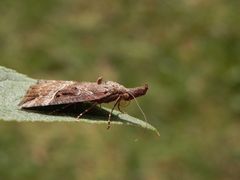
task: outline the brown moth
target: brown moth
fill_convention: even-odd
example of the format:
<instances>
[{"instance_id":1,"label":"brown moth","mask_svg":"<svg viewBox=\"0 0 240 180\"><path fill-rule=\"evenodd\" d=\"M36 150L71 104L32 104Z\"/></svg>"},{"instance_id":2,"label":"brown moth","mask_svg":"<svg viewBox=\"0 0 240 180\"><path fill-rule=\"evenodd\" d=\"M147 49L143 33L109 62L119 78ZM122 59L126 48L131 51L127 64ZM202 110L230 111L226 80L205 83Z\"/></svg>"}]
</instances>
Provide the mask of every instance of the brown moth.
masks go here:
<instances>
[{"instance_id":1,"label":"brown moth","mask_svg":"<svg viewBox=\"0 0 240 180\"><path fill-rule=\"evenodd\" d=\"M92 104L91 107L82 112L77 118L80 118L81 116L89 111L98 104L107 103L115 101L113 108L109 114L108 121L108 130L110 127L110 121L112 113L115 107L119 108L121 100L129 101L137 97L145 95L148 89L148 85L146 83L144 86L133 88L127 88L117 83L112 81L108 81L104 82L101 77L95 82L82 82L72 81L50 80L39 80L36 84L31 86L22 100L19 104L20 107L24 109L47 106L55 105L80 103L81 102L88 102Z\"/></svg>"}]
</instances>

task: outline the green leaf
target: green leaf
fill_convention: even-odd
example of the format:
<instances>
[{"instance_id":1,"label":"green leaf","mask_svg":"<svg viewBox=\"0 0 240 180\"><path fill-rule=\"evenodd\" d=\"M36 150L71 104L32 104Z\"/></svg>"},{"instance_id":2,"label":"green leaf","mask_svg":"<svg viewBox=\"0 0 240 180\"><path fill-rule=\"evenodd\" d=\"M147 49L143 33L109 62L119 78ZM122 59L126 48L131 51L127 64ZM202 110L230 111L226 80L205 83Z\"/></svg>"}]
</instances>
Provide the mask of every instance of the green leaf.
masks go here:
<instances>
[{"instance_id":1,"label":"green leaf","mask_svg":"<svg viewBox=\"0 0 240 180\"><path fill-rule=\"evenodd\" d=\"M92 113L88 115L83 118L78 119L74 116L70 114L64 114L64 115L60 113L56 114L52 114L33 111L28 111L20 109L18 105L22 98L25 94L29 87L37 82L37 80L28 77L13 70L0 66L0 119L7 121L17 121L21 122L28 121L33 121L31 122L40 121L49 122L60 121L77 122L75 121L83 122L99 124L106 123L110 109L97 107L93 110L94 114ZM124 114L118 111L114 111L111 121L111 124L125 124L139 126L147 129L152 130L159 134L156 128L146 122L131 116L127 114Z\"/></svg>"}]
</instances>

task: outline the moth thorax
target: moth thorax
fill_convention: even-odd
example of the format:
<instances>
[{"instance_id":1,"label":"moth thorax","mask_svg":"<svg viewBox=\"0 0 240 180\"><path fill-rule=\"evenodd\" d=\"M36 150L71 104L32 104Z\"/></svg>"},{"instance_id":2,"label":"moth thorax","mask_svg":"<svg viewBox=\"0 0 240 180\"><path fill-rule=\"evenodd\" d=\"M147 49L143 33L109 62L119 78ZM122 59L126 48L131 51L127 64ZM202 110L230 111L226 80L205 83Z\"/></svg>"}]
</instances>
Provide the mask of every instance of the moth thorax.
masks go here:
<instances>
[{"instance_id":1,"label":"moth thorax","mask_svg":"<svg viewBox=\"0 0 240 180\"><path fill-rule=\"evenodd\" d=\"M123 86L115 82L111 81L106 81L105 84L106 88L110 90L110 91L117 92L123 92L121 93L126 92L126 88Z\"/></svg>"},{"instance_id":2,"label":"moth thorax","mask_svg":"<svg viewBox=\"0 0 240 180\"><path fill-rule=\"evenodd\" d=\"M118 83L111 81L106 81L105 84L109 86L111 86L118 89L121 88L125 87L123 86Z\"/></svg>"}]
</instances>

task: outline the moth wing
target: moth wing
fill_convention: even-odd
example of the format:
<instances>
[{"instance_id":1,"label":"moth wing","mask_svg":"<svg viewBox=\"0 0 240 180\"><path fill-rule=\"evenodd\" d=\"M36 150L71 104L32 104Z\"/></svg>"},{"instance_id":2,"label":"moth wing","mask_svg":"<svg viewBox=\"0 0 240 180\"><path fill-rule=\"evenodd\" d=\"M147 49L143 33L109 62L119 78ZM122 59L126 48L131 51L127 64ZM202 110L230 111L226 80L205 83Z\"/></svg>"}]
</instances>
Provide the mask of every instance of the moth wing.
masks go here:
<instances>
[{"instance_id":1,"label":"moth wing","mask_svg":"<svg viewBox=\"0 0 240 180\"><path fill-rule=\"evenodd\" d=\"M66 81L44 80L39 80L38 83L30 87L22 101L21 101L19 105L23 108L27 108L43 106L74 103L81 102L87 102L97 100L105 97L109 95L110 95L106 90L105 88L101 86L96 83L80 82L70 81Z\"/></svg>"},{"instance_id":2,"label":"moth wing","mask_svg":"<svg viewBox=\"0 0 240 180\"><path fill-rule=\"evenodd\" d=\"M37 83L29 87L29 88L26 94L23 98L21 102L20 101L19 106L24 107L22 108L41 106L45 106L46 102L46 99L52 96L53 93L58 90L59 86L61 86L61 84L66 84L67 81L63 81L47 80L39 80Z\"/></svg>"},{"instance_id":3,"label":"moth wing","mask_svg":"<svg viewBox=\"0 0 240 180\"><path fill-rule=\"evenodd\" d=\"M74 103L83 102L87 102L96 101L110 95L109 91L107 91L106 87L101 86L96 83L88 83L90 82L80 83L76 82L76 83L70 85L65 88L62 89L57 92L49 103L49 105L64 104Z\"/></svg>"}]
</instances>

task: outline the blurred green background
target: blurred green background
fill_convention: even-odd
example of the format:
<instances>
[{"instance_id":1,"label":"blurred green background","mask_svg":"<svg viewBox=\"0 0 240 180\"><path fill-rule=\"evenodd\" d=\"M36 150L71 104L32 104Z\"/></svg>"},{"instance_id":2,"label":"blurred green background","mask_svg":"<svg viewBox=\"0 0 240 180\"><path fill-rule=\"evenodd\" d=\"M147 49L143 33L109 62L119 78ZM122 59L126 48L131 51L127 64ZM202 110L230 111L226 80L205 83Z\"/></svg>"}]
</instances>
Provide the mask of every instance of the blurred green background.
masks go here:
<instances>
[{"instance_id":1,"label":"blurred green background","mask_svg":"<svg viewBox=\"0 0 240 180\"><path fill-rule=\"evenodd\" d=\"M0 0L0 65L12 68L31 77L39 79L56 79L94 81L100 75L109 80L114 80L128 87L136 86L148 83L150 87L147 95L138 99L150 122L160 130L161 137L140 128L124 126L112 126L111 130L107 131L105 126L69 123L12 123L0 122L0 178L4 180L13 179L130 179L227 179L240 179L240 28L239 13L240 1L234 0L181 0L141 0L137 1L121 0L116 1L78 0ZM142 117L134 102L124 109L130 114L140 118Z\"/></svg>"}]
</instances>

